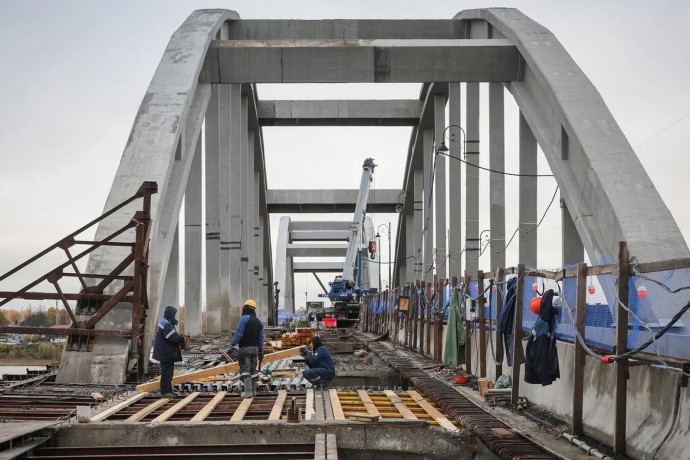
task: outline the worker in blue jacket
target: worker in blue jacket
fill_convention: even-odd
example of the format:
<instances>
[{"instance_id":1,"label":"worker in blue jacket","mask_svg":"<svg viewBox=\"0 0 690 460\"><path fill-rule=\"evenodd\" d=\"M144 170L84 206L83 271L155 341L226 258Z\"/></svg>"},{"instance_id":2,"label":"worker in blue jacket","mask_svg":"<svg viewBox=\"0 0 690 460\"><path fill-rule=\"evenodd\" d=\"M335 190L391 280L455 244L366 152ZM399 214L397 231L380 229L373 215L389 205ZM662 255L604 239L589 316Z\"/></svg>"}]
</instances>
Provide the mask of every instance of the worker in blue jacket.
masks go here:
<instances>
[{"instance_id":1,"label":"worker in blue jacket","mask_svg":"<svg viewBox=\"0 0 690 460\"><path fill-rule=\"evenodd\" d=\"M257 362L263 361L264 333L264 326L262 322L256 315L256 302L252 299L247 299L244 303L241 317L238 324L228 352L232 356L232 348L239 346L239 350L237 355L240 366L240 376L244 385L244 390L241 395L244 398L256 397L259 373Z\"/></svg>"},{"instance_id":2,"label":"worker in blue jacket","mask_svg":"<svg viewBox=\"0 0 690 460\"><path fill-rule=\"evenodd\" d=\"M303 371L303 375L314 387L323 389L330 388L332 381L336 374L335 365L333 358L330 352L323 343L319 336L315 336L310 339L309 347L302 347L300 352L305 359L308 368Z\"/></svg>"},{"instance_id":3,"label":"worker in blue jacket","mask_svg":"<svg viewBox=\"0 0 690 460\"><path fill-rule=\"evenodd\" d=\"M182 335L178 333L175 326L179 323L175 317L178 310L172 306L167 306L164 311L164 317L159 322L155 338L153 350L153 359L159 361L161 370L161 374L160 393L162 398L169 398L177 396L172 392L172 381L174 369L174 363L182 361L180 345L184 343L185 339Z\"/></svg>"}]
</instances>

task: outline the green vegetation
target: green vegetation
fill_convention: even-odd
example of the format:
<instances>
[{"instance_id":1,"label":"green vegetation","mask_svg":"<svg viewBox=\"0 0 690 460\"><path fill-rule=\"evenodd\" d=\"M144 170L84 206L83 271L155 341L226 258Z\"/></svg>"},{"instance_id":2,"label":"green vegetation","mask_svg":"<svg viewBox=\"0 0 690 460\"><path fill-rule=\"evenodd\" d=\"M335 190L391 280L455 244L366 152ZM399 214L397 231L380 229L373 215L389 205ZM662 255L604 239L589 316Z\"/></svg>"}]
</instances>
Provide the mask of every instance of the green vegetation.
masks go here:
<instances>
[{"instance_id":1,"label":"green vegetation","mask_svg":"<svg viewBox=\"0 0 690 460\"><path fill-rule=\"evenodd\" d=\"M53 343L40 342L23 345L0 345L0 359L40 359L49 360L53 362L59 361L64 348L64 343Z\"/></svg>"}]
</instances>

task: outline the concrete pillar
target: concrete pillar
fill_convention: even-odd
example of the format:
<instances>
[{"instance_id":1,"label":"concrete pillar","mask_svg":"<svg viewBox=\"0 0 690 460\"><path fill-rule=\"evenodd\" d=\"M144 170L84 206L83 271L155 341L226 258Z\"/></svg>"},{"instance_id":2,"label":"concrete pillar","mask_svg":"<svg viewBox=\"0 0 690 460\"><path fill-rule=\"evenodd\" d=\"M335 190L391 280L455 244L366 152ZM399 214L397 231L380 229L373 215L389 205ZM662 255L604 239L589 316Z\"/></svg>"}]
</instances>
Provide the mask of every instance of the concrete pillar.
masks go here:
<instances>
[{"instance_id":1,"label":"concrete pillar","mask_svg":"<svg viewBox=\"0 0 690 460\"><path fill-rule=\"evenodd\" d=\"M466 109L467 123L466 160L469 164L466 167L466 239L465 248L466 270L474 276L479 268L479 253L480 249L479 232L479 169L471 165L479 165L480 146L479 142L479 83L466 83Z\"/></svg>"},{"instance_id":2,"label":"concrete pillar","mask_svg":"<svg viewBox=\"0 0 690 460\"><path fill-rule=\"evenodd\" d=\"M202 139L199 135L196 145L185 190L185 275L185 297L184 301L185 313L185 333L195 337L202 335L201 323L202 319L201 296L201 289L203 229L201 220L202 192Z\"/></svg>"},{"instance_id":3,"label":"concrete pillar","mask_svg":"<svg viewBox=\"0 0 690 460\"><path fill-rule=\"evenodd\" d=\"M455 276L462 277L462 188L461 161L450 159L448 164L449 178L449 207L448 226L449 230L448 241L448 259L449 277ZM461 151L464 139L460 130L457 126L461 126L461 83L449 83L449 123L450 127L447 132L449 152L451 157L461 159Z\"/></svg>"},{"instance_id":4,"label":"concrete pillar","mask_svg":"<svg viewBox=\"0 0 690 460\"><path fill-rule=\"evenodd\" d=\"M248 280L247 287L247 297L252 298L256 301L257 292L256 285L258 278L255 267L257 263L256 256L256 237L257 232L256 227L257 210L256 205L258 201L258 191L255 182L254 160L255 162L254 149L254 130L249 130L247 134L247 171L246 175L247 179L247 212L246 216L247 226L247 276Z\"/></svg>"},{"instance_id":5,"label":"concrete pillar","mask_svg":"<svg viewBox=\"0 0 690 460\"><path fill-rule=\"evenodd\" d=\"M220 280L220 242L219 193L219 132L220 128L219 121L219 85L212 85L212 92L207 109L205 119L205 166L206 251L206 334L215 335L220 335L221 331Z\"/></svg>"},{"instance_id":6,"label":"concrete pillar","mask_svg":"<svg viewBox=\"0 0 690 460\"><path fill-rule=\"evenodd\" d=\"M412 257L405 261L406 270L404 276L402 276L400 284L401 286L405 283L414 282L416 273L415 272L416 268L417 246L419 242L415 240L416 230L415 220L417 216L417 211L415 211L417 205L416 202L414 204L415 208L406 213L401 221L406 227L406 240L404 243L406 246L406 257ZM412 187L414 190L414 183Z\"/></svg>"},{"instance_id":7,"label":"concrete pillar","mask_svg":"<svg viewBox=\"0 0 690 460\"><path fill-rule=\"evenodd\" d=\"M447 192L446 179L446 157L442 155L435 155L436 164L435 169L435 190L434 194L435 202L435 222L434 226L435 230L436 262L436 275L440 278L448 278L447 243L446 196ZM434 140L435 146L434 153L442 145L446 123L445 116L446 96L442 94L438 94L434 96Z\"/></svg>"},{"instance_id":8,"label":"concrete pillar","mask_svg":"<svg viewBox=\"0 0 690 460\"><path fill-rule=\"evenodd\" d=\"M494 271L498 268L505 268L506 261L505 248L505 175L496 173L490 173L490 265L490 270ZM496 171L505 171L505 141L504 118L504 88L502 83L489 83L489 130L490 134L489 145L489 168Z\"/></svg>"},{"instance_id":9,"label":"concrete pillar","mask_svg":"<svg viewBox=\"0 0 690 460\"><path fill-rule=\"evenodd\" d=\"M290 291L291 281L291 258L287 257L287 247L290 242L290 235L289 231L290 225L290 217L285 216L280 219L276 246L275 271L275 279L278 283L277 287L280 291L278 297L278 308L294 312L294 304L290 303L291 295Z\"/></svg>"},{"instance_id":10,"label":"concrete pillar","mask_svg":"<svg viewBox=\"0 0 690 460\"><path fill-rule=\"evenodd\" d=\"M564 266L574 265L584 261L584 246L581 238L577 230L569 210L566 205L564 200L561 199L562 229L562 262Z\"/></svg>"},{"instance_id":11,"label":"concrete pillar","mask_svg":"<svg viewBox=\"0 0 690 460\"><path fill-rule=\"evenodd\" d=\"M230 254L231 241L230 218L231 172L233 167L231 159L232 141L231 125L238 121L232 117L232 85L219 85L219 123L220 127L219 134L219 189L218 193L220 230L220 290L219 294L220 304L220 333L228 333L231 328L229 312L230 312L230 269L231 265Z\"/></svg>"},{"instance_id":12,"label":"concrete pillar","mask_svg":"<svg viewBox=\"0 0 690 460\"><path fill-rule=\"evenodd\" d=\"M266 271L264 253L263 233L262 229L266 224L264 220L264 216L257 212L258 223L255 230L257 235L256 242L256 253L257 285L258 308L257 313L261 319L265 321L267 319L270 305L270 300L267 295L268 277ZM260 184L258 179L256 184ZM257 179L259 178L257 173ZM257 185L257 190L259 186Z\"/></svg>"},{"instance_id":13,"label":"concrete pillar","mask_svg":"<svg viewBox=\"0 0 690 460\"><path fill-rule=\"evenodd\" d=\"M179 308L180 307L179 302L179 225L176 225L175 232L170 255L165 277L165 282L163 292L161 298L161 304L163 307L168 306L172 306L178 309L178 320L180 319Z\"/></svg>"},{"instance_id":14,"label":"concrete pillar","mask_svg":"<svg viewBox=\"0 0 690 460\"><path fill-rule=\"evenodd\" d=\"M537 225L537 177L531 177L519 176L519 223L520 227L519 244L519 262L537 268L537 234L538 230L533 228ZM537 141L522 113L520 113L519 122L519 174L537 174Z\"/></svg>"},{"instance_id":15,"label":"concrete pillar","mask_svg":"<svg viewBox=\"0 0 690 460\"><path fill-rule=\"evenodd\" d=\"M230 237L228 242L229 260L229 303L224 326L231 330L235 328L240 316L242 299L241 286L242 214L241 207L242 199L241 194L242 158L243 154L242 139L243 123L241 85L234 83L231 87L231 121L230 128L231 132L230 171L229 211L230 225Z\"/></svg>"},{"instance_id":16,"label":"concrete pillar","mask_svg":"<svg viewBox=\"0 0 690 460\"><path fill-rule=\"evenodd\" d=\"M413 171L414 183L414 201L413 240L413 250L410 255L414 255L414 262L413 277L407 281L413 283L417 280L422 280L422 276L424 263L423 252L423 244L422 235L424 224L423 218L424 206L424 170L417 169Z\"/></svg>"},{"instance_id":17,"label":"concrete pillar","mask_svg":"<svg viewBox=\"0 0 690 460\"><path fill-rule=\"evenodd\" d=\"M250 194L253 193L253 186L250 188L251 183L250 178L248 140L249 136L248 125L248 96L244 94L241 97L241 109L242 131L241 129L242 143L241 174L241 187L240 191L241 201L240 205L241 225L242 229L241 234L241 275L240 282L242 303L249 295L249 274L248 276L250 251L249 243L253 238L253 223L250 223L248 203L250 199ZM238 314L241 312L241 302L240 304Z\"/></svg>"},{"instance_id":18,"label":"concrete pillar","mask_svg":"<svg viewBox=\"0 0 690 460\"><path fill-rule=\"evenodd\" d=\"M423 129L423 150L424 198L423 207L424 213L423 234L424 238L423 249L423 266L421 275L421 279L432 282L434 274L434 218L433 201L429 199L432 195L432 172L434 163L433 138L433 129Z\"/></svg>"}]
</instances>

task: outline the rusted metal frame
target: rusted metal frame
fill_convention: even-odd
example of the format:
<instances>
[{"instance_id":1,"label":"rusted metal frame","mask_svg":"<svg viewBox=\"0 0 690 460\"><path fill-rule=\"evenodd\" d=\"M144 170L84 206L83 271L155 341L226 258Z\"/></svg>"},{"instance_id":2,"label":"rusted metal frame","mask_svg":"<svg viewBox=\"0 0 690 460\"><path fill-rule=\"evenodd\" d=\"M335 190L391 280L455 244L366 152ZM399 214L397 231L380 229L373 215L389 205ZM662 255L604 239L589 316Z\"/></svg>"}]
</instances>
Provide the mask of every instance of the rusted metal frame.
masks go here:
<instances>
[{"instance_id":1,"label":"rusted metal frame","mask_svg":"<svg viewBox=\"0 0 690 460\"><path fill-rule=\"evenodd\" d=\"M138 379L143 379L144 375L143 342L142 320L141 316L144 310L143 301L143 294L146 288L145 279L145 273L147 272L146 259L146 247L150 222L150 216L148 211L138 211L135 215L134 219L137 223L135 234L135 242L133 255L134 259L132 316L131 318L132 332L132 337L136 339L137 374Z\"/></svg>"},{"instance_id":2,"label":"rusted metal frame","mask_svg":"<svg viewBox=\"0 0 690 460\"><path fill-rule=\"evenodd\" d=\"M130 276L125 276L109 274L79 274L67 272L61 272L60 275L67 277L77 277L91 279L103 279L109 282L108 284L113 281L117 280L122 281L127 281L133 278ZM87 287L86 289L91 289Z\"/></svg>"},{"instance_id":3,"label":"rusted metal frame","mask_svg":"<svg viewBox=\"0 0 690 460\"><path fill-rule=\"evenodd\" d=\"M64 270L72 262L68 261L60 265L55 269L31 283L15 293L14 295L7 298L0 302L0 306L4 305L15 298L23 294L35 286L46 280L52 273ZM129 229L133 227L136 223L130 222L119 230L105 238L104 241L108 241L115 238ZM78 260L94 251L99 246L92 246L82 252L73 259Z\"/></svg>"},{"instance_id":4,"label":"rusted metal frame","mask_svg":"<svg viewBox=\"0 0 690 460\"><path fill-rule=\"evenodd\" d=\"M155 182L144 182L138 191L131 197L82 227L74 232L67 236L67 238L72 238L119 210L140 197L144 197L144 207L148 206L150 211L151 194L157 193L157 186ZM0 276L0 282L33 262L47 254L58 247L62 243L63 239L6 273Z\"/></svg>"},{"instance_id":5,"label":"rusted metal frame","mask_svg":"<svg viewBox=\"0 0 690 460\"><path fill-rule=\"evenodd\" d=\"M95 314L88 320L84 326L87 328L93 328L97 322L101 319L119 302L131 291L134 285L134 281L130 280L125 283L122 289L121 289L114 295L111 298L107 303L100 307L96 314Z\"/></svg>"},{"instance_id":6,"label":"rusted metal frame","mask_svg":"<svg viewBox=\"0 0 690 460\"><path fill-rule=\"evenodd\" d=\"M618 360L614 363L616 367L615 402L614 429L614 453L626 454L626 446L627 390L628 366L628 358ZM620 302L627 306L629 290L628 286L629 274L628 267L629 254L626 242L619 242L618 298ZM627 349L628 331L628 312L620 304L616 304L616 354L624 353Z\"/></svg>"},{"instance_id":7,"label":"rusted metal frame","mask_svg":"<svg viewBox=\"0 0 690 460\"><path fill-rule=\"evenodd\" d=\"M468 374L472 374L471 349L471 323L466 315L464 324L465 330L465 369ZM464 281L465 289L465 293L469 293L469 289L471 278L469 272L465 270ZM464 308L466 298L460 299L461 303L461 308Z\"/></svg>"},{"instance_id":8,"label":"rusted metal frame","mask_svg":"<svg viewBox=\"0 0 690 460\"><path fill-rule=\"evenodd\" d=\"M421 328L420 347L425 351L427 355L432 356L431 341L431 325L432 319L431 306L430 302L426 302L426 308L424 315L425 322ZM436 290L436 274L434 277L433 286L431 282L427 283L423 290L427 301L429 301ZM427 339L424 339L425 335Z\"/></svg>"},{"instance_id":9,"label":"rusted metal frame","mask_svg":"<svg viewBox=\"0 0 690 460\"><path fill-rule=\"evenodd\" d=\"M677 269L690 268L690 258L681 258L675 259L655 262L640 263L636 265L634 264L630 264L630 273L634 267L639 273L646 273L660 271L673 270Z\"/></svg>"},{"instance_id":10,"label":"rusted metal frame","mask_svg":"<svg viewBox=\"0 0 690 460\"><path fill-rule=\"evenodd\" d=\"M574 373L573 392L573 435L583 435L583 407L584 385L585 350L577 338L574 340L575 346ZM584 341L586 328L586 306L587 284L587 263L578 263L577 268L576 301L576 317L574 326Z\"/></svg>"},{"instance_id":11,"label":"rusted metal frame","mask_svg":"<svg viewBox=\"0 0 690 460\"><path fill-rule=\"evenodd\" d=\"M479 377L486 377L486 328L485 305L485 297L483 293L484 289L484 273L482 270L478 270L477 274L478 292L477 306L478 310L479 332Z\"/></svg>"},{"instance_id":12,"label":"rusted metal frame","mask_svg":"<svg viewBox=\"0 0 690 460\"><path fill-rule=\"evenodd\" d=\"M525 270L525 264L519 264L517 272L516 299L514 314L513 348L512 387L511 402L513 406L517 406L520 386L520 369L521 365L520 361L522 354L522 340L523 332L522 328L523 314L523 297Z\"/></svg>"},{"instance_id":13,"label":"rusted metal frame","mask_svg":"<svg viewBox=\"0 0 690 460\"><path fill-rule=\"evenodd\" d=\"M134 247L134 243L122 242L111 242L113 241L102 244L101 243L102 246L123 247L128 247L132 248ZM97 241L78 240L74 240L75 245L76 244L85 245L90 245L99 244L99 242Z\"/></svg>"},{"instance_id":14,"label":"rusted metal frame","mask_svg":"<svg viewBox=\"0 0 690 460\"><path fill-rule=\"evenodd\" d=\"M60 294L52 292L51 293L41 292L28 292L14 298L28 300L60 300L63 298ZM67 300L73 300L80 301L84 299L89 299L93 300L106 301L112 297L112 295L88 293L62 293ZM7 291L0 291L0 299L13 294L13 292ZM131 297L125 297L123 301L131 302Z\"/></svg>"},{"instance_id":15,"label":"rusted metal frame","mask_svg":"<svg viewBox=\"0 0 690 460\"><path fill-rule=\"evenodd\" d=\"M111 271L110 276L117 276L129 266L134 260L134 252L128 254L126 258L116 267ZM103 281L88 290L94 291L101 294L114 279L115 278L108 278L106 277Z\"/></svg>"},{"instance_id":16,"label":"rusted metal frame","mask_svg":"<svg viewBox=\"0 0 690 460\"><path fill-rule=\"evenodd\" d=\"M503 374L503 367L502 369L504 351L503 346L503 334L498 331L498 318L500 317L503 307L504 298L502 292L502 284L498 284L503 282L505 278L503 268L498 268L494 278L496 283L494 287L496 290L496 313L495 318L496 322L495 337L495 352L496 356L495 369L495 377L497 378Z\"/></svg>"},{"instance_id":17,"label":"rusted metal frame","mask_svg":"<svg viewBox=\"0 0 690 460\"><path fill-rule=\"evenodd\" d=\"M395 345L399 345L398 341L399 339L399 313L397 308L397 304L393 307L394 315L394 327L393 342ZM402 292L401 288L394 288L394 295L393 300L399 298L398 292Z\"/></svg>"},{"instance_id":18,"label":"rusted metal frame","mask_svg":"<svg viewBox=\"0 0 690 460\"><path fill-rule=\"evenodd\" d=\"M77 319L68 303L68 302L63 293L60 287L58 282L61 277L59 273L53 273L48 277L48 281L53 284L62 302L64 307L70 318L72 322L73 327L77 325L78 323Z\"/></svg>"},{"instance_id":19,"label":"rusted metal frame","mask_svg":"<svg viewBox=\"0 0 690 460\"><path fill-rule=\"evenodd\" d=\"M95 336L118 337L131 337L131 330L106 330L96 329L74 328L61 328L39 327L7 326L0 326L0 333L30 334L39 335L43 335L72 336L76 335L83 336Z\"/></svg>"},{"instance_id":20,"label":"rusted metal frame","mask_svg":"<svg viewBox=\"0 0 690 460\"><path fill-rule=\"evenodd\" d=\"M77 277L78 277L83 290L86 291L87 287L86 283L77 266L75 260L69 250L69 247L75 244L73 238L69 238L63 240L60 244L60 246L64 251Z\"/></svg>"},{"instance_id":21,"label":"rusted metal frame","mask_svg":"<svg viewBox=\"0 0 690 460\"><path fill-rule=\"evenodd\" d=\"M408 309L406 313L406 342L405 346L408 348L411 348L412 342L412 336L414 328L412 322L412 316L413 312L416 307L417 299L417 295L415 287L415 284L411 284L408 288L409 289L408 293L410 298L410 301L408 305Z\"/></svg>"}]
</instances>

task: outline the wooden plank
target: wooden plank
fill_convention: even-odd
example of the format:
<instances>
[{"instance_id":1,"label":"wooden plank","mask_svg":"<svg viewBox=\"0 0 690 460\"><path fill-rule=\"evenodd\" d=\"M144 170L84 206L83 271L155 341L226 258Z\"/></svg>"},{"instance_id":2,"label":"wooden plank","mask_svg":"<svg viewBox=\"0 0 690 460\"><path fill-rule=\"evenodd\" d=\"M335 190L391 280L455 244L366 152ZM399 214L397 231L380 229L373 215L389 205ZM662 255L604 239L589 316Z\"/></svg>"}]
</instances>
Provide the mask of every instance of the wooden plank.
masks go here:
<instances>
[{"instance_id":1,"label":"wooden plank","mask_svg":"<svg viewBox=\"0 0 690 460\"><path fill-rule=\"evenodd\" d=\"M205 420L205 419L225 397L226 393L225 391L219 391L216 395L212 400L207 403L205 407L194 416L190 421L193 422L199 422Z\"/></svg>"},{"instance_id":2,"label":"wooden plank","mask_svg":"<svg viewBox=\"0 0 690 460\"><path fill-rule=\"evenodd\" d=\"M690 267L690 258L680 258L676 259L671 259L663 261L654 262L640 263L636 268L638 272L643 273L680 269L686 268ZM631 264L629 272L632 272L633 264Z\"/></svg>"},{"instance_id":3,"label":"wooden plank","mask_svg":"<svg viewBox=\"0 0 690 460\"><path fill-rule=\"evenodd\" d=\"M240 404L238 408L233 414L230 421L242 421L244 417L249 409L253 401L253 398L244 398Z\"/></svg>"},{"instance_id":4,"label":"wooden plank","mask_svg":"<svg viewBox=\"0 0 690 460\"><path fill-rule=\"evenodd\" d=\"M104 420L123 409L138 401L144 397L148 395L148 393L140 393L134 395L126 400L115 405L91 417L91 421L95 422Z\"/></svg>"},{"instance_id":5,"label":"wooden plank","mask_svg":"<svg viewBox=\"0 0 690 460\"><path fill-rule=\"evenodd\" d=\"M173 377L172 384L177 384L189 382L199 379L213 376L230 372L239 372L239 363L235 362L217 366L209 369L204 369ZM297 356L301 347L296 347L279 351L265 355L262 363L265 364L289 357ZM160 386L160 381L157 380L137 385L137 393L148 392L158 390Z\"/></svg>"},{"instance_id":6,"label":"wooden plank","mask_svg":"<svg viewBox=\"0 0 690 460\"><path fill-rule=\"evenodd\" d=\"M519 264L517 273L516 294L516 301L514 309L513 351L512 382L513 383L511 401L513 407L517 407L517 401L519 396L520 378L520 369L521 365L520 361L522 354L522 339L523 333L522 329L523 311L524 271L526 270L524 264Z\"/></svg>"},{"instance_id":7,"label":"wooden plank","mask_svg":"<svg viewBox=\"0 0 690 460\"><path fill-rule=\"evenodd\" d=\"M393 404L400 414L407 420L419 420L415 414L410 409L397 394L391 390L385 390L384 393Z\"/></svg>"},{"instance_id":8,"label":"wooden plank","mask_svg":"<svg viewBox=\"0 0 690 460\"><path fill-rule=\"evenodd\" d=\"M410 390L406 393L408 393L416 403L442 427L449 431L459 431L442 413L435 408L429 403L420 395L416 391Z\"/></svg>"},{"instance_id":9,"label":"wooden plank","mask_svg":"<svg viewBox=\"0 0 690 460\"><path fill-rule=\"evenodd\" d=\"M185 398L177 403L175 405L168 409L153 420L155 422L166 421L174 415L180 410L193 401L201 392L194 392L189 395Z\"/></svg>"},{"instance_id":10,"label":"wooden plank","mask_svg":"<svg viewBox=\"0 0 690 460\"><path fill-rule=\"evenodd\" d=\"M305 420L313 420L315 412L314 409L314 389L308 389L306 393L305 410Z\"/></svg>"},{"instance_id":11,"label":"wooden plank","mask_svg":"<svg viewBox=\"0 0 690 460\"><path fill-rule=\"evenodd\" d=\"M516 438L516 433L512 431L505 428L491 428L492 433L500 439L511 439Z\"/></svg>"},{"instance_id":12,"label":"wooden plank","mask_svg":"<svg viewBox=\"0 0 690 460\"><path fill-rule=\"evenodd\" d=\"M381 416L376 406L368 394L365 390L357 390L358 395L364 406L366 410L369 415L379 417Z\"/></svg>"},{"instance_id":13,"label":"wooden plank","mask_svg":"<svg viewBox=\"0 0 690 460\"><path fill-rule=\"evenodd\" d=\"M373 422L378 421L382 418L380 415L374 415L367 413L348 413L347 418L354 421Z\"/></svg>"},{"instance_id":14,"label":"wooden plank","mask_svg":"<svg viewBox=\"0 0 690 460\"><path fill-rule=\"evenodd\" d=\"M626 448L627 386L628 359L619 359L614 364L616 368L614 430L614 442L613 447L615 453L625 454ZM626 242L620 241L619 246L618 269L618 298L624 305L628 306L628 287L629 275L628 268L629 254ZM628 331L628 312L617 303L616 308L616 354L624 353L627 349Z\"/></svg>"},{"instance_id":15,"label":"wooden plank","mask_svg":"<svg viewBox=\"0 0 690 460\"><path fill-rule=\"evenodd\" d=\"M335 433L328 433L324 436L326 436L326 456L327 460L337 460L338 458L337 448L336 435Z\"/></svg>"},{"instance_id":16,"label":"wooden plank","mask_svg":"<svg viewBox=\"0 0 690 460\"><path fill-rule=\"evenodd\" d=\"M585 350L577 339L575 339L574 381L573 384L573 434L578 435L583 435L583 404L584 382ZM581 263L577 265L577 273L578 271L576 290L576 311L575 328L583 338L585 337L587 281L587 263Z\"/></svg>"},{"instance_id":17,"label":"wooden plank","mask_svg":"<svg viewBox=\"0 0 690 460\"><path fill-rule=\"evenodd\" d=\"M125 421L132 422L139 422L147 416L156 410L169 402L172 398L160 398L147 406L143 408L136 413L127 418Z\"/></svg>"},{"instance_id":18,"label":"wooden plank","mask_svg":"<svg viewBox=\"0 0 690 460\"><path fill-rule=\"evenodd\" d=\"M326 433L316 433L315 439L315 443L314 460L327 460L326 453Z\"/></svg>"},{"instance_id":19,"label":"wooden plank","mask_svg":"<svg viewBox=\"0 0 690 460\"><path fill-rule=\"evenodd\" d=\"M330 400L333 413L334 420L345 420L344 413L338 397L337 390L331 389L328 393L330 397Z\"/></svg>"},{"instance_id":20,"label":"wooden plank","mask_svg":"<svg viewBox=\"0 0 690 460\"><path fill-rule=\"evenodd\" d=\"M280 420L283 409L287 396L287 390L279 390L278 394L270 414L268 418L269 421L273 421ZM306 418L306 413L304 417ZM314 390L307 390L310 391ZM312 409L313 412L313 406Z\"/></svg>"}]
</instances>

